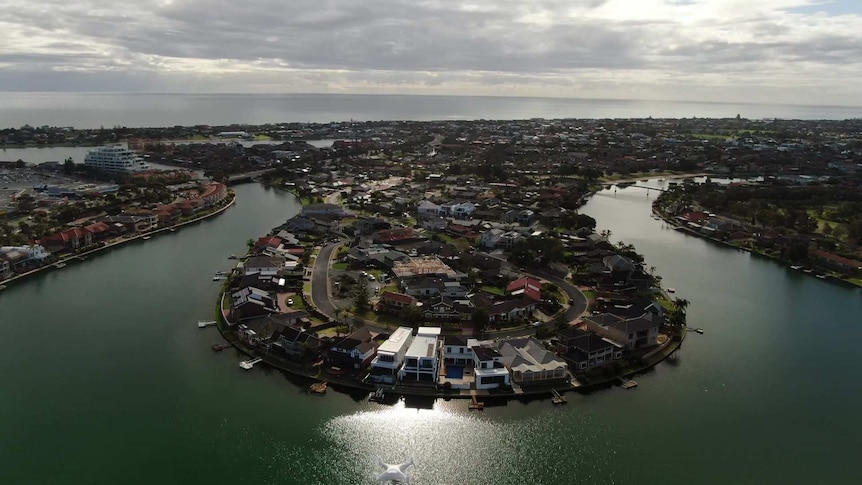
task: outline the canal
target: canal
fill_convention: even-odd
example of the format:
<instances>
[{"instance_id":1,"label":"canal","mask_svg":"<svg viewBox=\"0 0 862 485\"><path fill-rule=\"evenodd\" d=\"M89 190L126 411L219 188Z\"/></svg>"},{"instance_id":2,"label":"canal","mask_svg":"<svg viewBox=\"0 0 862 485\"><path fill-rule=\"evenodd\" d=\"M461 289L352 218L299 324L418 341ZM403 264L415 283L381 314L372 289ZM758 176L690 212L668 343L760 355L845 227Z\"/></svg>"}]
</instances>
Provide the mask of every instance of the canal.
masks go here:
<instances>
[{"instance_id":1,"label":"canal","mask_svg":"<svg viewBox=\"0 0 862 485\"><path fill-rule=\"evenodd\" d=\"M637 378L641 386L631 391L614 388L570 397L568 406L555 409L549 401L515 402L469 414L463 401L382 406L336 391L319 398L280 373L264 368L245 373L236 366L241 357L232 350L215 353L209 347L220 339L214 329L197 330L195 321L211 317L218 290L211 273L229 268L228 254L244 252L245 240L265 232L299 211L294 197L286 193L251 184L237 186L238 204L220 216L178 231L128 245L11 287L0 294L0 476L8 483L371 483L374 456L392 462L416 458L415 483L786 483L836 481L856 476L851 464L862 438L862 394L855 380L862 372L854 342L862 341L862 293L792 272L774 263L672 231L649 217L650 198L637 187L597 193L583 209L616 239L633 243L679 295L690 300L689 321L706 332L688 337L678 359Z\"/></svg>"}]
</instances>

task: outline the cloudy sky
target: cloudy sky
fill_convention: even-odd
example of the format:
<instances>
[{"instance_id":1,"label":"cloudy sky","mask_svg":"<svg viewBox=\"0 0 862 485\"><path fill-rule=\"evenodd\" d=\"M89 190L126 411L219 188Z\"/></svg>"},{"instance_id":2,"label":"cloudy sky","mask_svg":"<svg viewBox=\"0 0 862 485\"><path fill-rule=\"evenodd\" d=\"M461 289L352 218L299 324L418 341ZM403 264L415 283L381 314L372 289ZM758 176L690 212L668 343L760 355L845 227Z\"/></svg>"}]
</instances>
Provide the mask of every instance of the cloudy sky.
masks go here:
<instances>
[{"instance_id":1,"label":"cloudy sky","mask_svg":"<svg viewBox=\"0 0 862 485\"><path fill-rule=\"evenodd\" d=\"M859 105L862 98L862 4L859 0L241 0L74 0L6 0L0 15L0 91L109 91L281 93L306 92L511 95Z\"/></svg>"}]
</instances>

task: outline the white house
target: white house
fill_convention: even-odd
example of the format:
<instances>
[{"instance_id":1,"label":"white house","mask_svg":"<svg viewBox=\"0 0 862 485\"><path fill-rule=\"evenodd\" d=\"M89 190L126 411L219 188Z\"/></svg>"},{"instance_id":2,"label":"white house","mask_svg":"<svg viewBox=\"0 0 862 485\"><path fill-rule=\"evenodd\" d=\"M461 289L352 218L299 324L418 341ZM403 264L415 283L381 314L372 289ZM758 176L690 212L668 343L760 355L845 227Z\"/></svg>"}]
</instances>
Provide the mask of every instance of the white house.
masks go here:
<instances>
[{"instance_id":1,"label":"white house","mask_svg":"<svg viewBox=\"0 0 862 485\"><path fill-rule=\"evenodd\" d=\"M501 229L494 228L485 232L480 236L479 243L481 247L489 249L493 249L497 247L500 239L505 232Z\"/></svg>"},{"instance_id":2,"label":"white house","mask_svg":"<svg viewBox=\"0 0 862 485\"><path fill-rule=\"evenodd\" d=\"M369 378L372 382L393 384L396 380L399 370L404 362L405 357L409 348L413 341L412 329L409 327L400 327L393 332L389 338L378 347L376 356L370 364L371 368Z\"/></svg>"},{"instance_id":3,"label":"white house","mask_svg":"<svg viewBox=\"0 0 862 485\"><path fill-rule=\"evenodd\" d=\"M439 216L441 213L441 206L438 205L426 200L423 200L418 204L417 211L419 218L426 218L435 216Z\"/></svg>"},{"instance_id":4,"label":"white house","mask_svg":"<svg viewBox=\"0 0 862 485\"><path fill-rule=\"evenodd\" d=\"M440 208L441 213L454 218L461 219L469 217L475 210L476 206L472 202L466 201L454 201L441 205Z\"/></svg>"},{"instance_id":5,"label":"white house","mask_svg":"<svg viewBox=\"0 0 862 485\"><path fill-rule=\"evenodd\" d=\"M277 275L279 270L283 264L283 260L277 258L265 256L250 257L244 264L243 269L243 274L246 275L258 273L262 276L273 276Z\"/></svg>"},{"instance_id":6,"label":"white house","mask_svg":"<svg viewBox=\"0 0 862 485\"><path fill-rule=\"evenodd\" d=\"M474 356L470 346L471 343L476 343L476 340L457 335L448 335L444 337L444 361L446 364L459 365L465 365L473 360Z\"/></svg>"},{"instance_id":7,"label":"white house","mask_svg":"<svg viewBox=\"0 0 862 485\"><path fill-rule=\"evenodd\" d=\"M497 349L487 345L479 345L477 341L471 348L474 356L474 365L475 385L476 389L491 389L510 385L510 375L509 370L505 367L504 358Z\"/></svg>"},{"instance_id":8,"label":"white house","mask_svg":"<svg viewBox=\"0 0 862 485\"><path fill-rule=\"evenodd\" d=\"M428 382L436 383L439 375L440 333L440 327L420 327L406 353L404 363L399 372L399 379L403 381Z\"/></svg>"},{"instance_id":9,"label":"white house","mask_svg":"<svg viewBox=\"0 0 862 485\"><path fill-rule=\"evenodd\" d=\"M502 355L505 364L511 374L512 381L523 384L546 382L565 379L567 364L563 359L547 351L538 340L530 338L523 338L502 342L499 347L499 351Z\"/></svg>"}]
</instances>

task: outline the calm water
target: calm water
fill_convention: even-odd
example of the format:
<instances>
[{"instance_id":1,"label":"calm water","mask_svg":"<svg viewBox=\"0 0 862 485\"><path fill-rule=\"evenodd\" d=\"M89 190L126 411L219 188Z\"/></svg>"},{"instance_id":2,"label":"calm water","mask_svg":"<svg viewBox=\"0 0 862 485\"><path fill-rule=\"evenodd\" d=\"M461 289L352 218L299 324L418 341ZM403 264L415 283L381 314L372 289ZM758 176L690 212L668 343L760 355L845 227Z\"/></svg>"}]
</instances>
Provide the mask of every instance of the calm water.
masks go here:
<instances>
[{"instance_id":1,"label":"calm water","mask_svg":"<svg viewBox=\"0 0 862 485\"><path fill-rule=\"evenodd\" d=\"M850 107L749 104L555 98L383 95L299 94L260 95L244 94L145 94L19 93L0 93L0 127L18 127L25 124L91 128L119 126L140 127L206 124L223 125L234 123L326 122L348 120L429 120L557 118L631 118L734 117L738 114L748 118L844 119L862 116L862 107Z\"/></svg>"},{"instance_id":2,"label":"calm water","mask_svg":"<svg viewBox=\"0 0 862 485\"><path fill-rule=\"evenodd\" d=\"M245 373L236 366L241 357L232 351L215 354L208 347L218 339L214 329L197 330L195 322L212 314L217 289L209 275L230 265L225 255L242 252L246 238L262 233L299 210L293 196L254 185L240 185L238 205L208 222L126 247L12 287L0 294L0 475L5 483L246 483L251 484L370 483L374 455L389 461L416 458L415 483L815 483L848 481L857 475L851 466L862 438L862 393L856 383L862 367L852 343L861 340L862 292L825 283L735 251L720 248L664 228L649 217L649 198L637 188L596 194L584 209L618 238L634 243L681 296L691 300L690 321L707 332L687 339L678 361L637 378L640 387L629 392L617 388L571 397L566 408L554 408L549 401L515 402L471 415L463 402L438 402L430 409L370 404L333 391L322 398L310 395L279 373L260 369Z\"/></svg>"}]
</instances>

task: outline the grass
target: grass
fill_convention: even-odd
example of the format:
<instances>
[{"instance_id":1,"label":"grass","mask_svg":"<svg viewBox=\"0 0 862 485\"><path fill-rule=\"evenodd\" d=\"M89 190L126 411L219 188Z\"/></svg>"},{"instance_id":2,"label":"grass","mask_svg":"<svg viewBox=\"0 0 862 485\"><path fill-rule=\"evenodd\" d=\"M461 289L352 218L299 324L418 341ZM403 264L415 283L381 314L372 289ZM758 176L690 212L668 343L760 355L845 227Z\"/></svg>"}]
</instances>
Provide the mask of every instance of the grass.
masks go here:
<instances>
[{"instance_id":1,"label":"grass","mask_svg":"<svg viewBox=\"0 0 862 485\"><path fill-rule=\"evenodd\" d=\"M471 245L469 241L462 237L454 238L447 234L439 233L438 235L443 242L449 243L453 245L460 250L464 250L469 249Z\"/></svg>"},{"instance_id":2,"label":"grass","mask_svg":"<svg viewBox=\"0 0 862 485\"><path fill-rule=\"evenodd\" d=\"M665 311L673 311L676 307L674 303L666 299L662 298L656 298L656 302L658 302L662 307Z\"/></svg>"},{"instance_id":3,"label":"grass","mask_svg":"<svg viewBox=\"0 0 862 485\"><path fill-rule=\"evenodd\" d=\"M300 295L292 295L294 296L289 296L285 298L285 305L295 310L305 310L306 308L305 304L303 300ZM293 305L287 305L286 300L289 298L293 300Z\"/></svg>"},{"instance_id":4,"label":"grass","mask_svg":"<svg viewBox=\"0 0 862 485\"><path fill-rule=\"evenodd\" d=\"M727 140L733 138L732 136L720 134L697 133L689 135L693 138L697 139L720 140Z\"/></svg>"},{"instance_id":5,"label":"grass","mask_svg":"<svg viewBox=\"0 0 862 485\"><path fill-rule=\"evenodd\" d=\"M332 265L332 269L339 270L347 270L349 266L349 263L345 262L341 262L343 263L335 263Z\"/></svg>"},{"instance_id":6,"label":"grass","mask_svg":"<svg viewBox=\"0 0 862 485\"><path fill-rule=\"evenodd\" d=\"M380 294L387 292L398 292L399 290L398 286L396 285L388 285L384 287L380 290Z\"/></svg>"},{"instance_id":7,"label":"grass","mask_svg":"<svg viewBox=\"0 0 862 485\"><path fill-rule=\"evenodd\" d=\"M503 296L505 295L505 289L500 287L487 285L485 285L481 287L482 290L496 295Z\"/></svg>"},{"instance_id":8,"label":"grass","mask_svg":"<svg viewBox=\"0 0 862 485\"><path fill-rule=\"evenodd\" d=\"M589 300L591 301L595 300L597 295L596 291L592 290L583 290L582 292L585 297Z\"/></svg>"}]
</instances>

